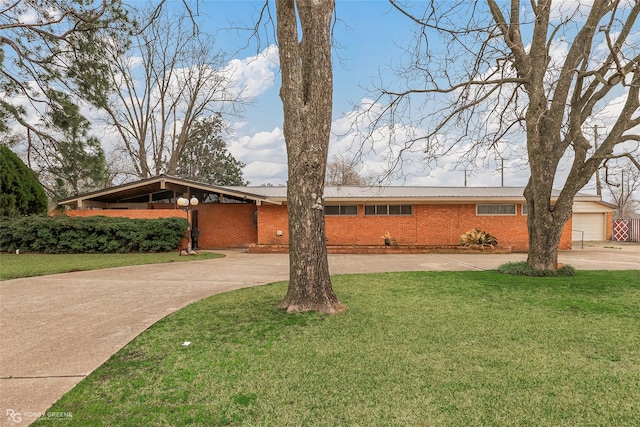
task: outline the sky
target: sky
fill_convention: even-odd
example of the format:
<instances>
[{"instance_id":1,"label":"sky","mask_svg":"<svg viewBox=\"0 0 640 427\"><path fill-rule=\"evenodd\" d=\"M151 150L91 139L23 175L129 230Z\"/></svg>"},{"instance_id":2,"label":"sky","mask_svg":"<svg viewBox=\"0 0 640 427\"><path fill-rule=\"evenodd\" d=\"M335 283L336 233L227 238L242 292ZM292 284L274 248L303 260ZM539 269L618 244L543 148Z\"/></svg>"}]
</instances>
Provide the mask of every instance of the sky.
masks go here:
<instances>
[{"instance_id":1,"label":"sky","mask_svg":"<svg viewBox=\"0 0 640 427\"><path fill-rule=\"evenodd\" d=\"M252 27L258 16L263 3L259 1L205 1L199 2L197 11L204 21L213 28L218 27L221 31L215 32L218 44L228 52L235 52L247 79L251 79L253 97L251 105L245 108L243 118L233 123L234 134L228 139L229 151L238 159L246 163L245 178L253 185L269 184L278 185L286 183L286 154L282 128L283 119L282 104L279 95L280 77L278 67L277 49L274 44L273 29L267 25L261 35L260 46L251 37L251 31L229 30L229 28ZM355 151L350 139L344 137L351 123L346 116L369 95L366 88L371 86L379 71L388 69L403 51L397 46L407 46L414 32L406 25L406 19L392 9L387 1L343 1L337 1L334 34L336 42L334 53L333 130L329 158L341 154L351 157ZM272 61L255 58L257 52L266 52ZM381 172L363 168L362 173ZM272 4L271 14L276 15Z\"/></svg>"},{"instance_id":2,"label":"sky","mask_svg":"<svg viewBox=\"0 0 640 427\"><path fill-rule=\"evenodd\" d=\"M231 76L236 87L243 87L247 102L240 115L226 116L228 127L227 144L232 156L246 164L243 177L252 185L284 185L287 179L286 149L282 130L283 124L282 104L279 97L280 77L274 24L263 19L257 39L249 28L254 28L265 0L187 0L200 29L216 37L215 48L230 55L223 72ZM339 155L350 158L362 151L359 165L362 175L380 177L389 169L387 155L397 151L397 146L390 151L384 134L374 142L362 145L363 135L352 127L355 113L374 96L371 90L380 78L387 83L401 84L390 70L407 62L405 51L414 39L414 29L407 18L391 6L387 0L336 0L336 20L333 27L334 40L333 69L334 76L332 133L329 150L329 160ZM525 186L529 175L523 140L502 141L502 160L480 153L464 165L459 163L460 153L465 151L465 143L431 163L426 162L422 153L412 153L402 167L384 184L403 185L457 186ZM560 181L570 167L570 162L563 161L557 177ZM396 141L402 143L407 130L399 127ZM127 0L131 6L145 6L146 0ZM591 182L582 191L595 193L595 183ZM168 0L170 7L182 5L182 0ZM270 0L271 15L275 18L275 4ZM576 0L565 0L560 7L566 7ZM461 27L467 24L467 17L461 16ZM561 44L554 54L564 55Z\"/></svg>"},{"instance_id":3,"label":"sky","mask_svg":"<svg viewBox=\"0 0 640 427\"><path fill-rule=\"evenodd\" d=\"M228 138L228 150L239 160L245 163L244 175L251 185L281 185L286 183L287 173L285 144L282 131L283 115L281 102L278 94L280 83L277 52L274 42L273 28L269 24L263 25L259 43L250 37L252 32L236 29L242 27L253 27L263 5L264 1L235 1L199 0L196 11L207 29L216 35L219 46L228 52L235 52L235 62L245 82L249 82L252 95L251 105L246 107L242 118L230 120L232 131ZM381 75L385 81L395 81L390 68L404 62L403 49L409 46L414 36L414 30L407 18L394 9L387 0L336 0L335 45L333 63L334 67L333 120L329 159L337 155L353 157L360 146L361 136L351 130L353 110L372 97L370 90ZM394 174L389 184L395 185L470 186L526 186L529 173L523 150L507 150L503 160L476 158L477 167L457 164L458 150L442 157L437 163L428 164L416 155L403 165L401 172ZM385 146L365 145L365 155L360 165L362 174L380 176L388 170L388 163L384 156ZM570 167L569 161L560 165L559 182ZM595 180L582 190L588 193L595 193ZM275 6L271 3L271 14L275 16ZM523 141L514 141L522 147Z\"/></svg>"}]
</instances>

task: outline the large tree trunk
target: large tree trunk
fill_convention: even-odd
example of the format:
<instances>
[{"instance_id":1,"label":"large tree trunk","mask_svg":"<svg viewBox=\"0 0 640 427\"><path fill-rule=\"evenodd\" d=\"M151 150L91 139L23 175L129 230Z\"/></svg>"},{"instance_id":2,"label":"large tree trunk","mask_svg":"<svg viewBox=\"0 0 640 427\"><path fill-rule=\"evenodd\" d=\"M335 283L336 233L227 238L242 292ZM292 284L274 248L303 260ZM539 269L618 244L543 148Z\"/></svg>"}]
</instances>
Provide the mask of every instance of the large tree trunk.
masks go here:
<instances>
[{"instance_id":1,"label":"large tree trunk","mask_svg":"<svg viewBox=\"0 0 640 427\"><path fill-rule=\"evenodd\" d=\"M535 202L528 201L528 215L527 220L529 247L527 263L532 268L539 270L557 270L558 248L564 223L560 224L555 221L551 212L543 207L537 208Z\"/></svg>"},{"instance_id":2,"label":"large tree trunk","mask_svg":"<svg viewBox=\"0 0 640 427\"><path fill-rule=\"evenodd\" d=\"M557 270L558 260L558 250L564 227L572 213L572 198L559 198L552 207L551 202L551 192L552 184L544 184L531 177L524 194L528 205L528 213L527 220L529 247L527 263L532 268L539 270ZM538 191L533 191L537 181Z\"/></svg>"},{"instance_id":3,"label":"large tree trunk","mask_svg":"<svg viewBox=\"0 0 640 427\"><path fill-rule=\"evenodd\" d=\"M332 79L330 25L334 4L333 0L310 0L297 3L293 0L276 0L277 30L282 83L280 94L284 110L284 130L288 159L288 186L287 190L290 256L290 280L287 295L279 306L289 312L314 311L333 314L344 310L332 288L327 259L323 204L323 193L332 115ZM296 7L299 15L303 38L299 42Z\"/></svg>"}]
</instances>

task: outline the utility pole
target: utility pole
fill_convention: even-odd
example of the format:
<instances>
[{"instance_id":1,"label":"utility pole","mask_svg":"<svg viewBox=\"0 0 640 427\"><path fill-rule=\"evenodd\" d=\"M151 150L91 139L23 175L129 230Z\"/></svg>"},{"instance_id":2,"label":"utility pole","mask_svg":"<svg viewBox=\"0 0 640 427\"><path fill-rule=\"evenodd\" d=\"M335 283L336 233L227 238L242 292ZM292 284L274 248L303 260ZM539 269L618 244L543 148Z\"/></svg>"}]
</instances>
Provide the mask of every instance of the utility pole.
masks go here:
<instances>
[{"instance_id":1,"label":"utility pole","mask_svg":"<svg viewBox=\"0 0 640 427\"><path fill-rule=\"evenodd\" d=\"M621 181L621 192L620 203L619 214L621 218L622 218L624 214L623 212L625 204L625 201L624 196L625 198L624 191L625 184L624 177L624 169L622 169L621 172L622 176Z\"/></svg>"},{"instance_id":2,"label":"utility pole","mask_svg":"<svg viewBox=\"0 0 640 427\"><path fill-rule=\"evenodd\" d=\"M464 187L467 187L467 171L465 168L464 173Z\"/></svg>"},{"instance_id":3,"label":"utility pole","mask_svg":"<svg viewBox=\"0 0 640 427\"><path fill-rule=\"evenodd\" d=\"M600 168L599 166L596 170L595 174L596 178L596 191L598 196L602 196L602 189L600 177ZM603 128L604 126L593 125L594 131L594 150L595 148L594 154L595 156L595 153L598 149L598 127L599 127Z\"/></svg>"}]
</instances>

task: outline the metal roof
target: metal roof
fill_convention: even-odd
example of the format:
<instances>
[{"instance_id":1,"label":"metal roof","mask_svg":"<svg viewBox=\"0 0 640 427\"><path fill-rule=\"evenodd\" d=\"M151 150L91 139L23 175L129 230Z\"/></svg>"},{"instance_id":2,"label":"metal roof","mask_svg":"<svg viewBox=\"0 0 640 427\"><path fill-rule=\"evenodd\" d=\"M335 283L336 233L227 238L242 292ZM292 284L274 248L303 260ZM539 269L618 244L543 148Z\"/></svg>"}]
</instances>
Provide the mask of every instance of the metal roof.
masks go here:
<instances>
[{"instance_id":1,"label":"metal roof","mask_svg":"<svg viewBox=\"0 0 640 427\"><path fill-rule=\"evenodd\" d=\"M331 202L350 201L390 201L400 202L407 201L438 202L449 201L454 202L497 201L524 202L524 187L434 187L412 186L326 186L324 195L325 201ZM225 187L237 191L247 191L253 194L258 194L271 200L286 201L287 195L287 187L281 186L269 186L267 187ZM582 200L601 201L600 197L578 192L576 198ZM552 197L559 197L560 190L553 190Z\"/></svg>"},{"instance_id":2,"label":"metal roof","mask_svg":"<svg viewBox=\"0 0 640 427\"><path fill-rule=\"evenodd\" d=\"M155 177L133 182L64 199L58 203L65 205L81 206L83 202L124 203L143 202L170 199L176 195L189 194L199 197L208 194L220 194L234 199L277 204L285 203L287 199L287 186L217 186L165 175L160 175ZM395 203L462 203L495 202L524 203L524 187L435 187L413 186L326 186L324 197L326 202L333 203L349 202L372 203L378 202ZM591 201L603 203L600 197L579 192L575 199L579 201ZM560 190L553 190L552 199L559 196Z\"/></svg>"}]
</instances>

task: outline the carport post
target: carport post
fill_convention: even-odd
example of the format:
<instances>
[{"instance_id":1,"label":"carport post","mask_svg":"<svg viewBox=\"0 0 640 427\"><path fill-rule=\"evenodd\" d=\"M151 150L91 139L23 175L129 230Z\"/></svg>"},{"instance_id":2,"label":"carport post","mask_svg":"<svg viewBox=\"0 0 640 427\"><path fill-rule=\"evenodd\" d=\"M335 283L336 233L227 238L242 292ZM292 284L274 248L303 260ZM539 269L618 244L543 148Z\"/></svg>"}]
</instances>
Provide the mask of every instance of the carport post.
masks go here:
<instances>
[{"instance_id":1,"label":"carport post","mask_svg":"<svg viewBox=\"0 0 640 427\"><path fill-rule=\"evenodd\" d=\"M197 198L193 197L190 199L184 197L180 197L177 201L177 204L182 207L183 207L186 213L186 218L188 222L187 234L188 238L188 243L187 252L192 252L191 229L191 224L190 220L189 211L193 209L189 206L197 206L199 202Z\"/></svg>"}]
</instances>

